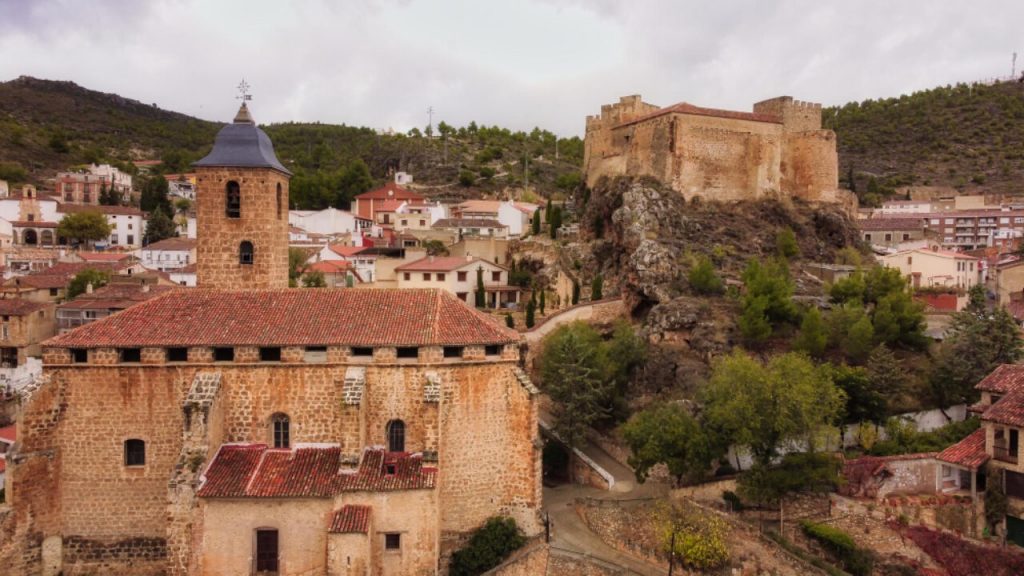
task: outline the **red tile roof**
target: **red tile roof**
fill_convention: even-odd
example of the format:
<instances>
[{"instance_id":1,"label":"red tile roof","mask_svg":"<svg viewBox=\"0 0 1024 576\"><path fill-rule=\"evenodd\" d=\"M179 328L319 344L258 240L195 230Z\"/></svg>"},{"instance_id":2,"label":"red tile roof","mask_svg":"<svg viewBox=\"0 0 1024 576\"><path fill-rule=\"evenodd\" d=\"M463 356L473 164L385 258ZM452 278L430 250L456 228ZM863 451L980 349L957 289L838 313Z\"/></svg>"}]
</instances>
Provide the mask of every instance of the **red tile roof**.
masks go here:
<instances>
[{"instance_id":1,"label":"red tile roof","mask_svg":"<svg viewBox=\"0 0 1024 576\"><path fill-rule=\"evenodd\" d=\"M9 316L23 316L45 308L51 303L41 302L35 302L18 298L4 298L0 300L0 315Z\"/></svg>"},{"instance_id":2,"label":"red tile roof","mask_svg":"<svg viewBox=\"0 0 1024 576\"><path fill-rule=\"evenodd\" d=\"M772 115L698 107L689 103L683 102L668 107L662 108L646 115L619 124L615 128L623 127L642 122L668 114L676 113L680 114L704 116L780 124L782 119Z\"/></svg>"},{"instance_id":3,"label":"red tile roof","mask_svg":"<svg viewBox=\"0 0 1024 576\"><path fill-rule=\"evenodd\" d=\"M924 224L921 218L872 218L874 219L860 220L856 222L859 229L863 231L880 231L895 230L918 231L924 229Z\"/></svg>"},{"instance_id":4,"label":"red tile roof","mask_svg":"<svg viewBox=\"0 0 1024 576\"><path fill-rule=\"evenodd\" d=\"M505 268L477 257L450 256L446 257L428 256L397 267L396 266L395 271L438 271L443 272L455 270L479 262L483 262L501 269Z\"/></svg>"},{"instance_id":5,"label":"red tile roof","mask_svg":"<svg viewBox=\"0 0 1024 576\"><path fill-rule=\"evenodd\" d=\"M247 445L223 445L203 475L204 479L197 496L208 498L256 498L307 497L330 498L344 492L432 489L436 486L436 468L423 466L421 454L387 453L381 448L365 449L357 471L342 470L341 451L339 447L317 447L289 449L271 449L263 444ZM393 467L394 473L388 474L388 467Z\"/></svg>"},{"instance_id":6,"label":"red tile roof","mask_svg":"<svg viewBox=\"0 0 1024 576\"><path fill-rule=\"evenodd\" d=\"M403 200L425 200L425 197L417 193L402 187L392 182L390 182L381 187L355 196L356 200L390 199Z\"/></svg>"},{"instance_id":7,"label":"red tile roof","mask_svg":"<svg viewBox=\"0 0 1024 576\"><path fill-rule=\"evenodd\" d=\"M11 223L13 227L17 227L38 228L57 228L58 223L54 222L36 221L12 221Z\"/></svg>"},{"instance_id":8,"label":"red tile roof","mask_svg":"<svg viewBox=\"0 0 1024 576\"><path fill-rule=\"evenodd\" d=\"M10 425L2 428L0 428L0 441L4 441L8 443L14 443L16 440L16 427L15 423Z\"/></svg>"},{"instance_id":9,"label":"red tile roof","mask_svg":"<svg viewBox=\"0 0 1024 576\"><path fill-rule=\"evenodd\" d=\"M189 251L195 249L197 244L197 240L185 237L172 237L144 246L142 250L169 251Z\"/></svg>"},{"instance_id":10,"label":"red tile roof","mask_svg":"<svg viewBox=\"0 0 1024 576\"><path fill-rule=\"evenodd\" d=\"M989 421L1013 426L1024 427L1024 391L1020 390L1015 390L1002 397L985 410L981 415L982 421Z\"/></svg>"},{"instance_id":11,"label":"red tile roof","mask_svg":"<svg viewBox=\"0 0 1024 576\"><path fill-rule=\"evenodd\" d=\"M999 394L1006 394L1013 391L1024 388L1024 365L1010 364L1004 364L999 366L983 379L974 387L978 390L992 392Z\"/></svg>"},{"instance_id":12,"label":"red tile roof","mask_svg":"<svg viewBox=\"0 0 1024 576\"><path fill-rule=\"evenodd\" d=\"M132 307L125 311L49 340L44 345L57 347L190 346L412 346L479 345L513 343L519 340L519 334L466 305L447 291L436 289L377 289L355 290L298 289L220 291L208 289L176 290Z\"/></svg>"},{"instance_id":13,"label":"red tile roof","mask_svg":"<svg viewBox=\"0 0 1024 576\"><path fill-rule=\"evenodd\" d=\"M87 262L118 262L127 259L132 258L132 254L125 252L118 253L116 252L79 252L77 255L83 260Z\"/></svg>"},{"instance_id":14,"label":"red tile roof","mask_svg":"<svg viewBox=\"0 0 1024 576\"><path fill-rule=\"evenodd\" d=\"M352 272L353 276L362 281L362 279L356 270L354 270L352 262L345 260L323 260L306 266L306 271L315 271L327 274L336 274Z\"/></svg>"},{"instance_id":15,"label":"red tile roof","mask_svg":"<svg viewBox=\"0 0 1024 576\"><path fill-rule=\"evenodd\" d=\"M366 249L366 246L348 246L340 244L332 244L328 246L331 251L339 255L347 258L353 256Z\"/></svg>"},{"instance_id":16,"label":"red tile roof","mask_svg":"<svg viewBox=\"0 0 1024 576\"><path fill-rule=\"evenodd\" d=\"M0 456L0 473L1 473L5 472L6 466L6 462L5 458L1 455Z\"/></svg>"},{"instance_id":17,"label":"red tile roof","mask_svg":"<svg viewBox=\"0 0 1024 576\"><path fill-rule=\"evenodd\" d=\"M990 458L985 449L986 431L983 427L975 431L959 442L945 449L936 456L937 460L973 470L976 470Z\"/></svg>"},{"instance_id":18,"label":"red tile roof","mask_svg":"<svg viewBox=\"0 0 1024 576\"><path fill-rule=\"evenodd\" d=\"M90 293L84 293L71 300L57 306L57 310L92 310L99 309L113 311L123 310L139 303L146 301L173 290L181 289L178 285L143 285L135 283L114 283L99 288Z\"/></svg>"},{"instance_id":19,"label":"red tile roof","mask_svg":"<svg viewBox=\"0 0 1024 576\"><path fill-rule=\"evenodd\" d=\"M346 505L334 513L328 533L360 533L364 534L368 533L371 510L371 506L350 505Z\"/></svg>"},{"instance_id":20,"label":"red tile roof","mask_svg":"<svg viewBox=\"0 0 1024 576\"><path fill-rule=\"evenodd\" d=\"M80 272L87 269L93 269L107 272L113 274L126 267L123 263L117 262L100 261L98 262L60 262L48 268L33 272L27 275L10 279L5 282L5 286L23 286L43 289L64 287Z\"/></svg>"},{"instance_id":21,"label":"red tile roof","mask_svg":"<svg viewBox=\"0 0 1024 576\"><path fill-rule=\"evenodd\" d=\"M390 199L379 203L375 207L375 211L380 212L394 212L398 210L406 201L400 200L390 200Z\"/></svg>"}]
</instances>

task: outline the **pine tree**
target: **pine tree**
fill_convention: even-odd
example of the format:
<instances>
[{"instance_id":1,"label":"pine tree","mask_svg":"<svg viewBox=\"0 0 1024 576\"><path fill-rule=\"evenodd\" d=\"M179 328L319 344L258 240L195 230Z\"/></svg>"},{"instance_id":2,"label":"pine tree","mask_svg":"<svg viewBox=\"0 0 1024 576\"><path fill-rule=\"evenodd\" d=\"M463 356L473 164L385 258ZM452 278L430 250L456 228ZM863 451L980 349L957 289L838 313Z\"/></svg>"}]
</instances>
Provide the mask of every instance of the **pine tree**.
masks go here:
<instances>
[{"instance_id":1,"label":"pine tree","mask_svg":"<svg viewBox=\"0 0 1024 576\"><path fill-rule=\"evenodd\" d=\"M594 278L592 282L591 291L591 301L595 301L603 299L603 279L602 275L598 274Z\"/></svg>"},{"instance_id":2,"label":"pine tree","mask_svg":"<svg viewBox=\"0 0 1024 576\"><path fill-rule=\"evenodd\" d=\"M475 294L475 303L477 308L484 308L486 305L486 297L483 279L483 270L482 267L477 269L477 286Z\"/></svg>"},{"instance_id":3,"label":"pine tree","mask_svg":"<svg viewBox=\"0 0 1024 576\"><path fill-rule=\"evenodd\" d=\"M525 319L525 325L527 329L532 328L535 324L535 318L536 300L532 296L528 303L526 308Z\"/></svg>"},{"instance_id":4,"label":"pine tree","mask_svg":"<svg viewBox=\"0 0 1024 576\"><path fill-rule=\"evenodd\" d=\"M570 448L578 446L583 439L587 429L610 413L612 390L610 382L603 379L601 375L608 372L606 351L599 334L591 327L581 322L576 322L559 328L545 339L540 364L541 379L544 389L553 401L552 410L554 418L553 429Z\"/></svg>"},{"instance_id":5,"label":"pine tree","mask_svg":"<svg viewBox=\"0 0 1024 576\"><path fill-rule=\"evenodd\" d=\"M572 286L572 293L571 304L574 305L578 304L580 299L580 287L578 281L574 280Z\"/></svg>"},{"instance_id":6,"label":"pine tree","mask_svg":"<svg viewBox=\"0 0 1024 576\"><path fill-rule=\"evenodd\" d=\"M540 294L539 303L539 308L541 315L545 315L546 296L545 298L546 291L541 290Z\"/></svg>"},{"instance_id":7,"label":"pine tree","mask_svg":"<svg viewBox=\"0 0 1024 576\"><path fill-rule=\"evenodd\" d=\"M815 307L809 310L804 316L799 333L794 343L794 347L799 350L803 350L813 357L819 358L824 354L828 341L828 334L823 321L819 310Z\"/></svg>"},{"instance_id":8,"label":"pine tree","mask_svg":"<svg viewBox=\"0 0 1024 576\"><path fill-rule=\"evenodd\" d=\"M506 313L505 316L505 322L507 327L510 328L515 328L515 323L514 319L510 313Z\"/></svg>"},{"instance_id":9,"label":"pine tree","mask_svg":"<svg viewBox=\"0 0 1024 576\"><path fill-rule=\"evenodd\" d=\"M895 354L884 344L879 344L872 351L867 360L866 369L873 388L882 391L889 397L900 394L903 390L906 383L907 375Z\"/></svg>"},{"instance_id":10,"label":"pine tree","mask_svg":"<svg viewBox=\"0 0 1024 576\"><path fill-rule=\"evenodd\" d=\"M177 227L161 207L150 212L150 216L146 223L145 233L143 238L144 244L148 245L164 239L173 237L177 235Z\"/></svg>"},{"instance_id":11,"label":"pine tree","mask_svg":"<svg viewBox=\"0 0 1024 576\"><path fill-rule=\"evenodd\" d=\"M551 218L549 221L549 225L550 237L553 239L557 239L558 231L562 224L562 215L560 207L552 207L552 213Z\"/></svg>"},{"instance_id":12,"label":"pine tree","mask_svg":"<svg viewBox=\"0 0 1024 576\"><path fill-rule=\"evenodd\" d=\"M541 231L541 224L540 211L536 210L533 215L532 222L532 235L539 235Z\"/></svg>"}]
</instances>

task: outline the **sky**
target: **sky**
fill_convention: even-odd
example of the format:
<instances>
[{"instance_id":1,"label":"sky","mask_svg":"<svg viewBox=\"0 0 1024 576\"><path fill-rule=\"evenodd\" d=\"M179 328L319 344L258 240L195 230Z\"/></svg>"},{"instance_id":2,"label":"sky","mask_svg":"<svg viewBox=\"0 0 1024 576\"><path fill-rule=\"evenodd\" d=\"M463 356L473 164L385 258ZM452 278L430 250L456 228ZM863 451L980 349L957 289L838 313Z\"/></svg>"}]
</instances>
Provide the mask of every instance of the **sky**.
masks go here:
<instances>
[{"instance_id":1,"label":"sky","mask_svg":"<svg viewBox=\"0 0 1024 576\"><path fill-rule=\"evenodd\" d=\"M684 101L707 107L748 110L754 102L783 94L828 105L893 96L940 85L1010 76L1014 51L1022 52L1015 74L1024 69L1024 1L870 0L502 0L247 0L0 0L0 82L24 75L73 82L90 89L114 93L209 120L229 121L237 108L237 86L243 78L251 87L253 115L259 123L316 121L400 130L425 126L431 117L459 127L470 122L527 130L539 126L563 136L583 135L585 117L624 95L641 94L645 101L662 106Z\"/></svg>"}]
</instances>

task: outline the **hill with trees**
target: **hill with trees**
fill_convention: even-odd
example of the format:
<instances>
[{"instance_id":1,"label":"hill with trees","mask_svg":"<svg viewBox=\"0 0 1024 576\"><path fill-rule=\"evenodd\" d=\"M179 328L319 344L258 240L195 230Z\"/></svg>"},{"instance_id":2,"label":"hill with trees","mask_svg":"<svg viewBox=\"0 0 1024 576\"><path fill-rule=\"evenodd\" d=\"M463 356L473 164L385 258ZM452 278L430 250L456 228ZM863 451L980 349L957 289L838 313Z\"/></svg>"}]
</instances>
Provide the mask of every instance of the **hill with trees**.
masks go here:
<instances>
[{"instance_id":1,"label":"hill with trees","mask_svg":"<svg viewBox=\"0 0 1024 576\"><path fill-rule=\"evenodd\" d=\"M584 144L579 137L561 138L539 127L527 132L472 123L460 128L441 122L434 126L413 129L406 133L383 133L370 128L316 123L282 123L262 126L274 142L278 156L295 174L292 184L292 203L295 208L347 207L351 197L385 181L393 170L413 173L417 184L434 188L432 195L456 199L498 194L506 188L529 187L544 197L577 187ZM188 171L190 163L206 154L222 124L202 120L116 95L87 90L71 82L22 77L0 84L0 179L43 184L58 171L93 162L106 162L135 173L134 160L160 159L162 173Z\"/></svg>"},{"instance_id":2,"label":"hill with trees","mask_svg":"<svg viewBox=\"0 0 1024 576\"><path fill-rule=\"evenodd\" d=\"M1022 189L1019 183L1024 175L1024 84L1016 81L964 84L935 88L897 97L848 103L842 106L823 109L823 125L837 132L841 183L857 192L863 204L872 205L893 194L900 186L949 186L964 192L1020 193Z\"/></svg>"}]
</instances>

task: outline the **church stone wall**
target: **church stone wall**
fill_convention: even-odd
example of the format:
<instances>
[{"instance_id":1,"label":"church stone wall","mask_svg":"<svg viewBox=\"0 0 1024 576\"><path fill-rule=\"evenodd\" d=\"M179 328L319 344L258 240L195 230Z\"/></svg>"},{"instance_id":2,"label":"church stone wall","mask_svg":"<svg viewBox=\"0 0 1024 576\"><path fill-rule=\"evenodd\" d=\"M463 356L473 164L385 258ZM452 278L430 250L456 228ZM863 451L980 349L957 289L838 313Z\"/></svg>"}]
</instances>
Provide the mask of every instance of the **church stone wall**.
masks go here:
<instances>
[{"instance_id":1,"label":"church stone wall","mask_svg":"<svg viewBox=\"0 0 1024 576\"><path fill-rule=\"evenodd\" d=\"M204 224L197 229L197 283L199 287L230 289L251 289L284 288L288 287L288 176L275 170L263 168L197 167L197 187L196 204L197 220ZM238 182L240 187L241 209L239 218L227 218L226 213L226 188L229 181ZM239 245L244 239L254 244L253 264L241 264L239 260ZM280 199L277 192L278 184L281 188Z\"/></svg>"}]
</instances>

